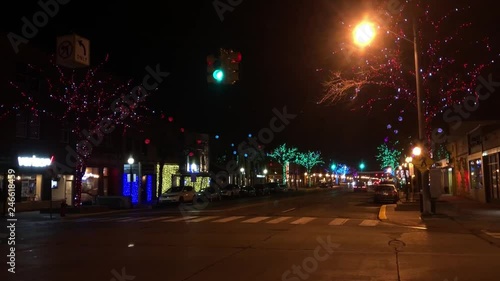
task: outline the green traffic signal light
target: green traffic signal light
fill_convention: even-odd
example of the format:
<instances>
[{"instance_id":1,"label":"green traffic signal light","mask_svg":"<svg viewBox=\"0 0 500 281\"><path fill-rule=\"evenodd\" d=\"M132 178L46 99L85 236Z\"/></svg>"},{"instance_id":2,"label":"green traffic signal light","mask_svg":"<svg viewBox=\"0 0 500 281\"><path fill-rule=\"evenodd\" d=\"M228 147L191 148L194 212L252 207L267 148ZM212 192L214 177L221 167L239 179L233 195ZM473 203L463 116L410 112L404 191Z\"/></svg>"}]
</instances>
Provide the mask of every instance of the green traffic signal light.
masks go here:
<instances>
[{"instance_id":1,"label":"green traffic signal light","mask_svg":"<svg viewBox=\"0 0 500 281\"><path fill-rule=\"evenodd\" d=\"M365 164L363 163L362 162L359 166L359 167L362 171L365 167Z\"/></svg>"},{"instance_id":2,"label":"green traffic signal light","mask_svg":"<svg viewBox=\"0 0 500 281\"><path fill-rule=\"evenodd\" d=\"M213 77L216 81L221 82L224 78L224 74L222 70L215 70L213 73Z\"/></svg>"}]
</instances>

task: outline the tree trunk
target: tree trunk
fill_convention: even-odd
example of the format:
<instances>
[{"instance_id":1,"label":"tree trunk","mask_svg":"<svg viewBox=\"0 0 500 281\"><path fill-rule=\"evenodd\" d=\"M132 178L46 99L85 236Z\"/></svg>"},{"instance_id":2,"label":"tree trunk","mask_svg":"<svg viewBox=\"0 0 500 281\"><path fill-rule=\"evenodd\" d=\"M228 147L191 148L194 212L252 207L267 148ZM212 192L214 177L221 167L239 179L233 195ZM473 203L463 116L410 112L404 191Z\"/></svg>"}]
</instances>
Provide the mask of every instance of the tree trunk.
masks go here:
<instances>
[{"instance_id":1,"label":"tree trunk","mask_svg":"<svg viewBox=\"0 0 500 281\"><path fill-rule=\"evenodd\" d=\"M163 171L164 163L165 162L161 161L159 167L159 177L158 181L159 181L157 193L157 197L158 201L156 202L159 202L159 198L161 197L163 186Z\"/></svg>"},{"instance_id":2,"label":"tree trunk","mask_svg":"<svg viewBox=\"0 0 500 281\"><path fill-rule=\"evenodd\" d=\"M81 200L82 190L82 179L85 173L86 167L86 162L85 160L81 158L77 160L77 164L75 168L75 181L74 179L75 187L75 196L73 206L77 207L81 206L82 202Z\"/></svg>"},{"instance_id":3,"label":"tree trunk","mask_svg":"<svg viewBox=\"0 0 500 281\"><path fill-rule=\"evenodd\" d=\"M309 175L308 178L308 187L311 187L311 178L313 177L310 176L311 170L307 170L307 174Z\"/></svg>"},{"instance_id":4,"label":"tree trunk","mask_svg":"<svg viewBox=\"0 0 500 281\"><path fill-rule=\"evenodd\" d=\"M283 164L282 167L283 176L282 181L285 186L286 184L286 164Z\"/></svg>"}]
</instances>

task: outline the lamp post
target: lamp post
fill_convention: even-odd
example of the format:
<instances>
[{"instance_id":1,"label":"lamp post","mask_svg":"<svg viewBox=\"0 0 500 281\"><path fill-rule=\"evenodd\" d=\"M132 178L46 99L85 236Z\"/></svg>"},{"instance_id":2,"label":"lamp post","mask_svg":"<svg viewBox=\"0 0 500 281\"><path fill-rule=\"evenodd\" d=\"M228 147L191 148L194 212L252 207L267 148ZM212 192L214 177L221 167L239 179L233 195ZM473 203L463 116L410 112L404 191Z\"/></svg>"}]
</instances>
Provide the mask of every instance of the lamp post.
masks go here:
<instances>
[{"instance_id":1,"label":"lamp post","mask_svg":"<svg viewBox=\"0 0 500 281\"><path fill-rule=\"evenodd\" d=\"M265 183L267 183L267 177L268 171L269 170L265 169L263 171L265 179Z\"/></svg>"},{"instance_id":2,"label":"lamp post","mask_svg":"<svg viewBox=\"0 0 500 281\"><path fill-rule=\"evenodd\" d=\"M407 185L410 184L411 190L411 202L415 201L414 200L414 186L412 182L411 167L413 159L412 157L406 157L405 161L408 168L408 173L406 183L407 181ZM408 182L408 174L410 179Z\"/></svg>"},{"instance_id":3,"label":"lamp post","mask_svg":"<svg viewBox=\"0 0 500 281\"><path fill-rule=\"evenodd\" d=\"M417 114L418 122L418 133L419 141L423 144L425 136L425 122L423 113L423 109L421 89L421 80L418 51L416 18L413 21L413 41L405 38L402 38L413 44L414 54L415 77L416 81ZM357 25L353 32L354 42L361 47L366 47L371 43L376 35L374 24L369 22L362 22ZM425 175L425 172L417 171L421 175L420 188L423 193L423 198L424 202L422 212L426 214L430 213L430 192L429 187L425 185L423 180Z\"/></svg>"}]
</instances>

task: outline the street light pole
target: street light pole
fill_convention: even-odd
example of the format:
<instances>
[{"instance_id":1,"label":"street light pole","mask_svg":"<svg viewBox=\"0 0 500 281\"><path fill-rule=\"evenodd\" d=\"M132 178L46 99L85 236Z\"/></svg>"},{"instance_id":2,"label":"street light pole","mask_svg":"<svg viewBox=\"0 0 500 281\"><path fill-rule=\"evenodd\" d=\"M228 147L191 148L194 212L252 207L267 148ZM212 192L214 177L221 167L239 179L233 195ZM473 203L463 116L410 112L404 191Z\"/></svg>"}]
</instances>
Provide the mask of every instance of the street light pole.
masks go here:
<instances>
[{"instance_id":1,"label":"street light pole","mask_svg":"<svg viewBox=\"0 0 500 281\"><path fill-rule=\"evenodd\" d=\"M417 29L416 20L414 17L413 24L413 41L414 49L415 69L416 87L418 122L418 130L419 140L423 146L424 145L425 131L425 124L423 110L423 105L421 87L421 79L420 75L419 64L417 36ZM425 172L419 170L420 178L420 189L422 192L422 214L431 214L431 204L430 191L428 187L425 183ZM424 147L421 148L424 149ZM424 153L424 151L421 152Z\"/></svg>"}]
</instances>

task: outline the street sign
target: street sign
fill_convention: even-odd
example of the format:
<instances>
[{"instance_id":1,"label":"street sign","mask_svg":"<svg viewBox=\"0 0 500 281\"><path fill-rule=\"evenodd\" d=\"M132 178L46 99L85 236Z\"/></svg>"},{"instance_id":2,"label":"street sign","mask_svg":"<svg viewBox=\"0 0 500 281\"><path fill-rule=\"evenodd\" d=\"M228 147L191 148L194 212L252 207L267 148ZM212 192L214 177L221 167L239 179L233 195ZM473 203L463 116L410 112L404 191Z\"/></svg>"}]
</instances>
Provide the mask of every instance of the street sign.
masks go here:
<instances>
[{"instance_id":1,"label":"street sign","mask_svg":"<svg viewBox=\"0 0 500 281\"><path fill-rule=\"evenodd\" d=\"M90 45L89 40L73 33L72 35L63 36L57 38L57 52L56 50L57 59L56 60L59 65L71 68L75 68L86 67L90 65Z\"/></svg>"},{"instance_id":2,"label":"street sign","mask_svg":"<svg viewBox=\"0 0 500 281\"><path fill-rule=\"evenodd\" d=\"M425 155L417 157L415 157L413 161L414 166L422 172L428 171L434 163L434 161L429 157Z\"/></svg>"}]
</instances>

